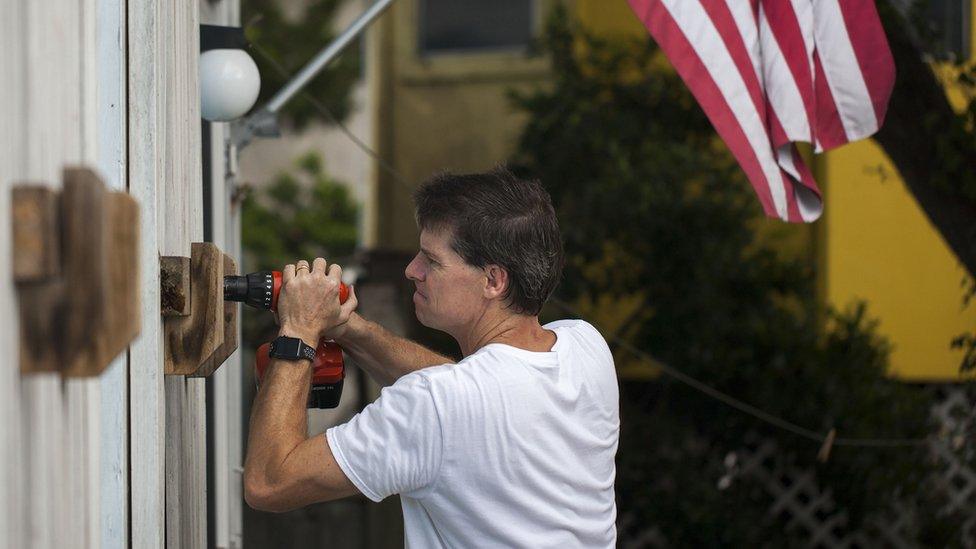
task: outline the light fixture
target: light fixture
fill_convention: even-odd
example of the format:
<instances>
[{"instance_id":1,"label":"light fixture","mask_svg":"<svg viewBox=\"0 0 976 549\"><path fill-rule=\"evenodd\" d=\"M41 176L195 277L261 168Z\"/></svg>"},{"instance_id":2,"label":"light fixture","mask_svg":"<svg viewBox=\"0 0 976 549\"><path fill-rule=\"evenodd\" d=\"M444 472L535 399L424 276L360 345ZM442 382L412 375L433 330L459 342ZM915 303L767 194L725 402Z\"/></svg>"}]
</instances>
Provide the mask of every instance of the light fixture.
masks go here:
<instances>
[{"instance_id":1,"label":"light fixture","mask_svg":"<svg viewBox=\"0 0 976 549\"><path fill-rule=\"evenodd\" d=\"M239 118L248 112L254 104L260 91L260 74L254 61L245 50L247 45L242 28L207 25L201 25L201 55L199 61L199 74L201 105L201 116L208 121L229 121Z\"/></svg>"}]
</instances>

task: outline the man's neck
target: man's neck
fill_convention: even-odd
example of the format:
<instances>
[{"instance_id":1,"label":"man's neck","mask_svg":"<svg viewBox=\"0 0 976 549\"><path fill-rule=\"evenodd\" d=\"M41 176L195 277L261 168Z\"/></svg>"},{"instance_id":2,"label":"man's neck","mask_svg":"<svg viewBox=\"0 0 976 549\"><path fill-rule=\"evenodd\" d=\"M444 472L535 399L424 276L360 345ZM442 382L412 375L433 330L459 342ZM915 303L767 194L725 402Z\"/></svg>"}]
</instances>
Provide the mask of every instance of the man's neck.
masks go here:
<instances>
[{"instance_id":1,"label":"man's neck","mask_svg":"<svg viewBox=\"0 0 976 549\"><path fill-rule=\"evenodd\" d=\"M485 346L492 343L501 343L529 351L542 352L550 351L556 340L555 334L541 326L537 317L500 312L494 314L487 314L478 321L474 326L460 334L453 334L460 345L463 356L468 356Z\"/></svg>"}]
</instances>

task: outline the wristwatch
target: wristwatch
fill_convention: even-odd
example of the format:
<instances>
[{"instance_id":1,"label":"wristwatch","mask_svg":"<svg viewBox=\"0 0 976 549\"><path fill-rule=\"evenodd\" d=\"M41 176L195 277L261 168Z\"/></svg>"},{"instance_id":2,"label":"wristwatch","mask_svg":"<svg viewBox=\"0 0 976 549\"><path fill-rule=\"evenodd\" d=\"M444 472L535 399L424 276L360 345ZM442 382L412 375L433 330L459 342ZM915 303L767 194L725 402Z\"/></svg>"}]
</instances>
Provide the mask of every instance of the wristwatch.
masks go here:
<instances>
[{"instance_id":1,"label":"wristwatch","mask_svg":"<svg viewBox=\"0 0 976 549\"><path fill-rule=\"evenodd\" d=\"M314 363L316 355L316 349L306 344L302 339L285 336L279 336L270 343L269 350L269 357L293 361L300 360L309 360Z\"/></svg>"}]
</instances>

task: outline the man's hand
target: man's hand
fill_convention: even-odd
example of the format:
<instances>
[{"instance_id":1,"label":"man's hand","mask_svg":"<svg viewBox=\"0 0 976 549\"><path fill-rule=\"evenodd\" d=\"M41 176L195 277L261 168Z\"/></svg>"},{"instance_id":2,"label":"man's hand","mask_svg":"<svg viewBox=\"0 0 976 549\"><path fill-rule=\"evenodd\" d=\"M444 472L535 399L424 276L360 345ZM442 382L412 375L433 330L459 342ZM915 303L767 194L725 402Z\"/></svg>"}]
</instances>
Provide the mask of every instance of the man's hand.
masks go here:
<instances>
[{"instance_id":1,"label":"man's hand","mask_svg":"<svg viewBox=\"0 0 976 549\"><path fill-rule=\"evenodd\" d=\"M309 346L317 347L319 339L337 327L346 323L355 308L356 301L352 294L344 306L339 304L339 288L341 281L341 268L335 263L326 270L327 264L324 258L316 258L310 269L307 261L301 260L284 268L282 278L282 285L277 304L280 335L302 338Z\"/></svg>"},{"instance_id":2,"label":"man's hand","mask_svg":"<svg viewBox=\"0 0 976 549\"><path fill-rule=\"evenodd\" d=\"M358 307L358 300L356 296L354 286L349 286L349 293L345 303L341 307L343 314L340 315L341 322L324 332L323 336L330 339L338 340L348 333L350 329L357 325L357 321L363 321L355 311Z\"/></svg>"}]
</instances>

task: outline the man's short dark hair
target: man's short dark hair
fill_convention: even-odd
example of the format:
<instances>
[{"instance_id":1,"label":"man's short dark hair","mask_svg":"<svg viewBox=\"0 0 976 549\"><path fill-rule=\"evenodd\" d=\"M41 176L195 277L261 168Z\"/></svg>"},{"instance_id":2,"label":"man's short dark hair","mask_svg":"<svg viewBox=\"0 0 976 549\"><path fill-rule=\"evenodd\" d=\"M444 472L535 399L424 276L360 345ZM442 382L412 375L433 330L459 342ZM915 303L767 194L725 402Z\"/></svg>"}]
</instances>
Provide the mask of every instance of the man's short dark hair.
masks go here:
<instances>
[{"instance_id":1,"label":"man's short dark hair","mask_svg":"<svg viewBox=\"0 0 976 549\"><path fill-rule=\"evenodd\" d=\"M511 308L518 314L537 315L559 282L563 266L563 247L556 217L549 194L537 180L520 179L504 167L485 173L456 175L448 173L437 175L420 186L414 194L417 223L421 230L436 230L449 229L453 232L452 248L466 263L480 268L492 264L503 267L508 273L509 285L504 296Z\"/></svg>"}]
</instances>

